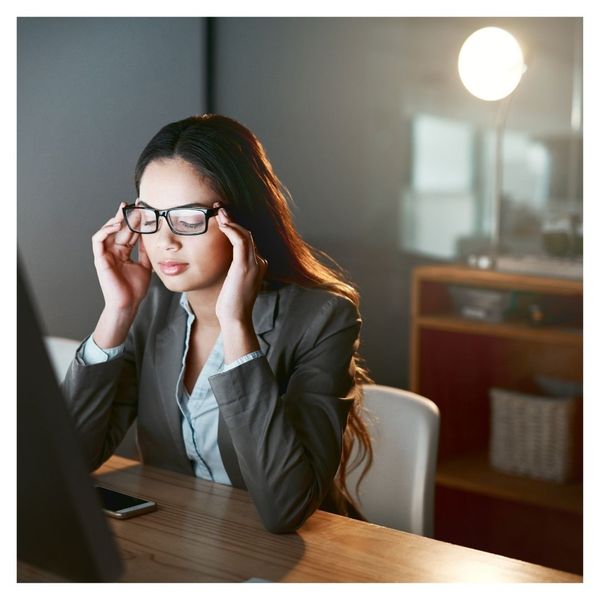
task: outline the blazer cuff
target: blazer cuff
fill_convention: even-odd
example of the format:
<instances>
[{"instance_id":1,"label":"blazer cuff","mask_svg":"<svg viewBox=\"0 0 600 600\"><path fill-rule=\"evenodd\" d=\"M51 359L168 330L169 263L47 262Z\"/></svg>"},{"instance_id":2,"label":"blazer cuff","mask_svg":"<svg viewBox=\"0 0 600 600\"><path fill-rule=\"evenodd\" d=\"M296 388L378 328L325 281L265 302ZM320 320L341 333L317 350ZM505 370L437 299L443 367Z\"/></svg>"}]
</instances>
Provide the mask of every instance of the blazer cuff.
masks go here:
<instances>
[{"instance_id":1,"label":"blazer cuff","mask_svg":"<svg viewBox=\"0 0 600 600\"><path fill-rule=\"evenodd\" d=\"M263 399L263 406L265 397L278 396L276 380L266 357L262 356L227 372L221 372L209 377L208 380L217 401L222 415L226 420L252 411L258 399ZM227 425L233 426L230 420Z\"/></svg>"}]
</instances>

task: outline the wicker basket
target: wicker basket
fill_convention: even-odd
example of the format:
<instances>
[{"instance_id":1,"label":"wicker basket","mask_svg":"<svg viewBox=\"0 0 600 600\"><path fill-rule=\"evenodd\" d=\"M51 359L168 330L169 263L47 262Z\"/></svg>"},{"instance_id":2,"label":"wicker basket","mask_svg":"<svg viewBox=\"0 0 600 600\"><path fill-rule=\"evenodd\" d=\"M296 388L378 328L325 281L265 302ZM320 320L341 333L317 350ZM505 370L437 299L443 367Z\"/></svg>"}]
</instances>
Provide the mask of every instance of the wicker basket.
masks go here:
<instances>
[{"instance_id":1,"label":"wicker basket","mask_svg":"<svg viewBox=\"0 0 600 600\"><path fill-rule=\"evenodd\" d=\"M490 392L491 408L491 429L490 460L492 467L505 472L558 482L565 482L577 478L579 474L578 465L576 431L578 408L578 398L560 398L530 395L496 388L492 388Z\"/></svg>"}]
</instances>

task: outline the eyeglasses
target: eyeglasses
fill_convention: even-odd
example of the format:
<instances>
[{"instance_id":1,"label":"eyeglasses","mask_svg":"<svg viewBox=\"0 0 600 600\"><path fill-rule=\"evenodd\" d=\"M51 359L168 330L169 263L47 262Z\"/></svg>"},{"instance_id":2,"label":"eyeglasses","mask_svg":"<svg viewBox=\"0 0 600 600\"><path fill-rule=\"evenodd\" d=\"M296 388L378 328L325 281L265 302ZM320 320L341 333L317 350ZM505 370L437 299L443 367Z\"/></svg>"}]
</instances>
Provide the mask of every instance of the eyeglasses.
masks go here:
<instances>
[{"instance_id":1,"label":"eyeglasses","mask_svg":"<svg viewBox=\"0 0 600 600\"><path fill-rule=\"evenodd\" d=\"M143 234L151 234L158 231L160 216L164 217L173 233L177 235L200 235L207 231L209 217L217 215L219 208L173 208L163 211L131 204L126 206L122 209L127 225L132 232Z\"/></svg>"}]
</instances>

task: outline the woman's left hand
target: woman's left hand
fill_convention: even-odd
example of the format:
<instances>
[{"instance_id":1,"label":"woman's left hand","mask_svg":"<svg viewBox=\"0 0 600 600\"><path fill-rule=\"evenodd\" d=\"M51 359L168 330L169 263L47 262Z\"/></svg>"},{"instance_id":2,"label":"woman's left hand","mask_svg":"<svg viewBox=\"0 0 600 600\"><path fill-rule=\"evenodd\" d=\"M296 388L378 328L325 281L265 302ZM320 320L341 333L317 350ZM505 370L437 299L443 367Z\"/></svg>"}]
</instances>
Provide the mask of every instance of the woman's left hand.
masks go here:
<instances>
[{"instance_id":1,"label":"woman's left hand","mask_svg":"<svg viewBox=\"0 0 600 600\"><path fill-rule=\"evenodd\" d=\"M233 247L233 259L216 303L216 315L223 329L232 325L252 327L252 315L253 307L268 266L267 261L258 255L251 232L231 220L225 209L221 207L216 218L220 229L229 239Z\"/></svg>"}]
</instances>

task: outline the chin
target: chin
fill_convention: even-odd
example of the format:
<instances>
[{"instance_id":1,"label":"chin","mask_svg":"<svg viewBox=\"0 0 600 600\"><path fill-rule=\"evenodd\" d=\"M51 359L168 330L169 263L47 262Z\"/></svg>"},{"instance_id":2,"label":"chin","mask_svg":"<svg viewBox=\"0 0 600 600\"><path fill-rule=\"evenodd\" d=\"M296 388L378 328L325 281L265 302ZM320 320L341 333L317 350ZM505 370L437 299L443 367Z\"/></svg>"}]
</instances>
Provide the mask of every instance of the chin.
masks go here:
<instances>
[{"instance_id":1,"label":"chin","mask_svg":"<svg viewBox=\"0 0 600 600\"><path fill-rule=\"evenodd\" d=\"M155 271L156 274L166 289L167 289L173 292L181 292L186 291L189 287L189 283L186 284L186 282L184 278L166 276L162 274L158 271Z\"/></svg>"},{"instance_id":2,"label":"chin","mask_svg":"<svg viewBox=\"0 0 600 600\"><path fill-rule=\"evenodd\" d=\"M161 280L165 288L173 292L181 292L188 291L188 286L181 285L174 281L169 281Z\"/></svg>"},{"instance_id":3,"label":"chin","mask_svg":"<svg viewBox=\"0 0 600 600\"><path fill-rule=\"evenodd\" d=\"M165 276L160 278L164 286L170 291L177 293L196 291L204 289L212 289L217 285L222 286L223 278L216 278L210 281L204 280L193 280L189 278L181 277L169 277Z\"/></svg>"}]
</instances>

